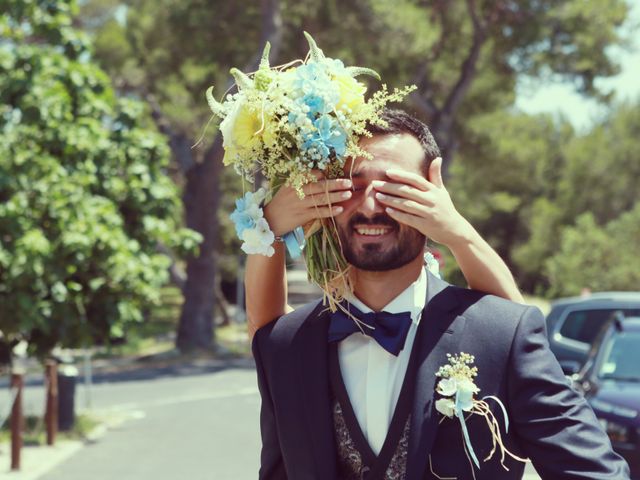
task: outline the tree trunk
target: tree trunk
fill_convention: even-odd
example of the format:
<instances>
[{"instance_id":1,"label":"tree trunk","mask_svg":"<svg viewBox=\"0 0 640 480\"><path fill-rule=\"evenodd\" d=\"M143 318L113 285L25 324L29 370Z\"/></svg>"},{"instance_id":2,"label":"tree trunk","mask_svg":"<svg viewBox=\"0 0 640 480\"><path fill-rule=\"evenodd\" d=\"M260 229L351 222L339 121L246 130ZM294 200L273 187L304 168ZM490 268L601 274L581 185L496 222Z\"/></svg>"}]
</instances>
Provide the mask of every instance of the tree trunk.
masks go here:
<instances>
[{"instance_id":1,"label":"tree trunk","mask_svg":"<svg viewBox=\"0 0 640 480\"><path fill-rule=\"evenodd\" d=\"M213 320L215 299L214 294L216 269L214 251L218 230L217 211L220 193L218 181L222 165L223 148L221 135L217 135L213 144L206 152L202 162L189 169L186 175L186 183L183 197L187 227L196 230L203 236L198 255L190 257L187 261L187 276L184 292L185 299L181 314L176 342L176 346L183 352L191 351L195 349L211 349L214 344L214 335Z\"/></svg>"},{"instance_id":2,"label":"tree trunk","mask_svg":"<svg viewBox=\"0 0 640 480\"><path fill-rule=\"evenodd\" d=\"M476 0L466 0L467 8L473 27L473 31L469 50L461 66L458 78L456 82L448 93L442 106L435 105L429 98L429 84L427 76L428 68L427 62L419 67L415 77L415 83L420 85L423 95L417 92L412 96L413 104L422 114L425 118L429 118L431 130L439 145L443 159L442 172L443 177L447 178L452 160L458 145L454 129L454 121L461 104L477 75L477 65L479 61L481 51L487 39L487 28L483 19L479 15ZM440 50L440 45L436 45L436 49ZM448 34L444 30L443 35Z\"/></svg>"},{"instance_id":3,"label":"tree trunk","mask_svg":"<svg viewBox=\"0 0 640 480\"><path fill-rule=\"evenodd\" d=\"M216 275L215 246L218 229L217 215L220 192L218 182L221 171L224 152L222 145L222 136L218 134L214 143L206 153L201 164L189 164L186 173L186 181L184 199L187 226L204 235L198 256L189 258L187 264L187 278L184 290L185 300L182 309L176 342L176 345L182 352L200 348L209 349L214 346L214 315ZM272 44L271 52L272 58L277 58L282 40L282 23L280 13L280 5L278 0L261 0L262 23L261 45L268 41ZM243 71L252 71L257 69L261 55L259 51ZM178 154L181 144L174 142L171 149ZM185 151L185 158L192 158Z\"/></svg>"}]
</instances>

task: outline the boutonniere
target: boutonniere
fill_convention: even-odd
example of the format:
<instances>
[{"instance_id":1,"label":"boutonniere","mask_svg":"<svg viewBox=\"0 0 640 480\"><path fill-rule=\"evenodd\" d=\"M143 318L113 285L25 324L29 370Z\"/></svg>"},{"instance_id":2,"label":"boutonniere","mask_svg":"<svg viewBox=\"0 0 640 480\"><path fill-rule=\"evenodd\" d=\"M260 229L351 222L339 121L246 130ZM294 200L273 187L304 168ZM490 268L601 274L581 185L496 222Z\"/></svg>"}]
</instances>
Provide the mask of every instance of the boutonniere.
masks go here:
<instances>
[{"instance_id":1,"label":"boutonniere","mask_svg":"<svg viewBox=\"0 0 640 480\"><path fill-rule=\"evenodd\" d=\"M494 400L500 407L504 417L505 430L508 434L509 422L506 408L500 399L494 396L486 396L480 399L474 397L481 391L473 381L478 374L478 369L473 364L475 359L473 355L462 352L458 355L447 354L448 364L441 366L436 375L440 379L437 384L436 391L443 397L436 401L435 406L436 410L446 417L459 420L463 434L465 453L475 465L480 470L480 463L474 451L466 424L466 419L471 415L475 414L483 416L491 433L494 447L484 461L490 460L499 448L501 456L500 461L504 469L508 470L504 462L507 455L521 462L527 461L513 454L504 446L498 421L491 410L486 400Z\"/></svg>"}]
</instances>

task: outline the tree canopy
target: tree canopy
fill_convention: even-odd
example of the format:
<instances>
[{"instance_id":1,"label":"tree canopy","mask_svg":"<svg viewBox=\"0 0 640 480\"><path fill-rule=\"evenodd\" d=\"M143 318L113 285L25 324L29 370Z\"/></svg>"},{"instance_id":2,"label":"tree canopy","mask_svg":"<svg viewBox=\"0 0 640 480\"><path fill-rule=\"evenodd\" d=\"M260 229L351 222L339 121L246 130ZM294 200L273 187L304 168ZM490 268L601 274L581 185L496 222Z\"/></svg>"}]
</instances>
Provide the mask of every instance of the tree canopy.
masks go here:
<instances>
[{"instance_id":1,"label":"tree canopy","mask_svg":"<svg viewBox=\"0 0 640 480\"><path fill-rule=\"evenodd\" d=\"M196 248L200 235L180 227L180 206L177 188L167 173L170 153L165 138L158 133L143 102L116 96L108 75L92 61L87 36L72 25L77 9L73 0L23 2L3 0L0 48L0 156L0 328L6 340L26 338L40 355L49 351L54 345L81 346L122 336L130 322L140 322L151 304L158 300L160 286L167 281L169 259L157 249L159 244L183 253Z\"/></svg>"},{"instance_id":2,"label":"tree canopy","mask_svg":"<svg viewBox=\"0 0 640 480\"><path fill-rule=\"evenodd\" d=\"M461 152L461 161L454 166L451 190L457 205L514 269L519 285L527 291L550 296L577 294L585 287L594 290L626 290L636 288L640 281L640 260L632 251L637 248L639 221L637 209L640 142L636 133L640 127L637 102L631 105L619 104L587 133L577 134L564 120L554 120L546 115L531 116L512 112L496 112L471 125L470 150Z\"/></svg>"}]
</instances>

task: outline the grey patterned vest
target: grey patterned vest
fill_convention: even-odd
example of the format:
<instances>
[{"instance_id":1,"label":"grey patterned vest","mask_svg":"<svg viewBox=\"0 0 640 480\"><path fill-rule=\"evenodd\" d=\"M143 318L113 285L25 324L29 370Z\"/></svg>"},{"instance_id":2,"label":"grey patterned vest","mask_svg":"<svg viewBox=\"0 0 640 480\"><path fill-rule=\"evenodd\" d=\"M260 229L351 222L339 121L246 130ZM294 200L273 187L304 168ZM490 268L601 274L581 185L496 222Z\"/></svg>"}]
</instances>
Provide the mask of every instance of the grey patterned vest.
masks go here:
<instances>
[{"instance_id":1,"label":"grey patterned vest","mask_svg":"<svg viewBox=\"0 0 640 480\"><path fill-rule=\"evenodd\" d=\"M330 344L329 355L329 369L332 400L332 412L337 450L338 479L343 480L404 480L405 477L410 425L410 413L412 404L416 370L415 366L417 358L416 349L412 352L394 414L383 446L378 455L373 452L359 425L351 404L341 375L336 344Z\"/></svg>"}]
</instances>

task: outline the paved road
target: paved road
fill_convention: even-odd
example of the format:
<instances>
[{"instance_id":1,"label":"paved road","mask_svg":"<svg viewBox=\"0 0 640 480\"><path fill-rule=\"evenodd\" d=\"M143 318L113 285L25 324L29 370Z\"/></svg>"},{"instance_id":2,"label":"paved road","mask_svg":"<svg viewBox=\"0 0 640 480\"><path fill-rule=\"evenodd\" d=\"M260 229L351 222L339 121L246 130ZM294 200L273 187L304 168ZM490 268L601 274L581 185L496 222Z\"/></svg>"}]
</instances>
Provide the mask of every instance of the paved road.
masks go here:
<instances>
[{"instance_id":1,"label":"paved road","mask_svg":"<svg viewBox=\"0 0 640 480\"><path fill-rule=\"evenodd\" d=\"M235 364L229 367L211 366L160 369L101 378L102 382L94 386L92 394L94 408L102 412L110 412L111 418L125 419L110 429L105 436L88 446L44 476L39 480L174 480L178 479L201 480L247 480L256 478L260 442L258 429L259 421L259 398L255 381L255 372L251 366ZM33 400L40 395L40 387L30 387L26 395ZM81 388L77 399L82 402L83 393ZM526 480L535 480L538 476L526 476Z\"/></svg>"},{"instance_id":2,"label":"paved road","mask_svg":"<svg viewBox=\"0 0 640 480\"><path fill-rule=\"evenodd\" d=\"M208 367L203 369L191 368L182 372L174 370L155 372L146 378L107 382L94 386L92 393L93 403L96 409L111 418L124 420L110 429L104 437L81 450L74 456L41 478L41 480L172 480L180 479L199 480L237 480L254 478L258 467L259 437L259 397L256 386L255 371L251 368L213 369ZM82 390L78 398L82 402Z\"/></svg>"}]
</instances>

